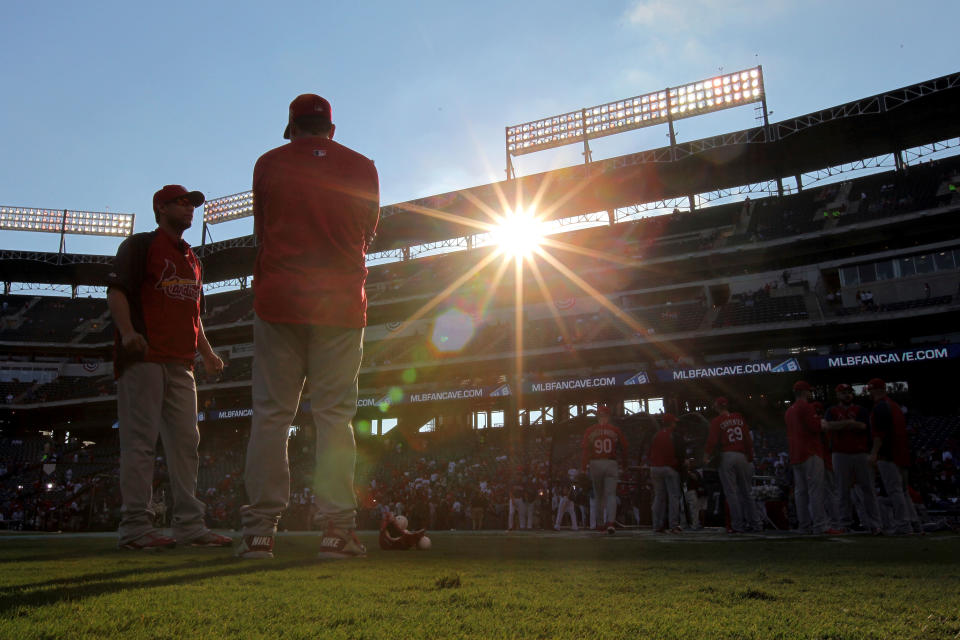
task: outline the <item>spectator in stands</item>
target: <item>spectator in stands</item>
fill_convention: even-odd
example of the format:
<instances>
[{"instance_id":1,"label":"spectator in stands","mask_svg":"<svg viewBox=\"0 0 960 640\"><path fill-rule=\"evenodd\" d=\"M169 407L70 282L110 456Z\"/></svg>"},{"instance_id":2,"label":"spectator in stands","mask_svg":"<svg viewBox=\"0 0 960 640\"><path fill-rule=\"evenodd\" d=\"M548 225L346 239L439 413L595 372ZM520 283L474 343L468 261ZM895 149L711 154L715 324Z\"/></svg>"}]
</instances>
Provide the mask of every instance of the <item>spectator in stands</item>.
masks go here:
<instances>
[{"instance_id":1,"label":"spectator in stands","mask_svg":"<svg viewBox=\"0 0 960 640\"><path fill-rule=\"evenodd\" d=\"M511 531L526 528L527 514L528 505L525 500L526 486L524 479L522 468L518 468L514 471L514 475L510 484L508 510L507 529Z\"/></svg>"},{"instance_id":2,"label":"spectator in stands","mask_svg":"<svg viewBox=\"0 0 960 640\"><path fill-rule=\"evenodd\" d=\"M557 513L553 529L559 531L562 524L564 514L569 516L571 529L575 531L578 530L576 511L574 499L575 490L573 485L568 479L560 483L558 494Z\"/></svg>"},{"instance_id":3,"label":"spectator in stands","mask_svg":"<svg viewBox=\"0 0 960 640\"><path fill-rule=\"evenodd\" d=\"M116 328L114 368L118 383L118 411L120 435L120 484L123 503L119 535L120 548L139 550L172 547L178 542L198 546L229 546L233 541L207 529L204 523L205 505L195 496L199 458L198 454L197 399L193 363L198 349L207 372L222 370L223 363L207 341L200 318L202 299L200 262L181 236L192 224L195 207L205 202L203 193L168 184L154 194L153 205L158 228L154 232L135 234L120 245L109 280L108 305ZM173 539L161 534L153 525L152 499L153 463L158 433L162 439L169 466L173 505Z\"/></svg>"},{"instance_id":4,"label":"spectator in stands","mask_svg":"<svg viewBox=\"0 0 960 640\"><path fill-rule=\"evenodd\" d=\"M485 513L488 505L488 499L484 492L480 489L476 489L470 499L470 506L472 529L477 530L483 529Z\"/></svg>"},{"instance_id":5,"label":"spectator in stands","mask_svg":"<svg viewBox=\"0 0 960 640\"><path fill-rule=\"evenodd\" d=\"M704 517L707 506L707 498L703 480L703 475L701 470L697 468L696 458L688 458L685 462L682 475L684 492L684 501L689 514L688 523L693 530L699 530L703 528Z\"/></svg>"},{"instance_id":6,"label":"spectator in stands","mask_svg":"<svg viewBox=\"0 0 960 640\"><path fill-rule=\"evenodd\" d=\"M353 480L356 449L351 422L357 408L358 380L366 318L365 257L377 227L379 211L379 182L374 162L335 141L330 103L318 95L303 94L292 101L284 137L291 142L261 155L253 171L254 229L259 245L254 271L254 358L252 390L254 410L245 474L249 504L242 508L244 538L237 555L246 558L271 558L278 519L289 500L289 469L286 454L288 431L298 409L301 392L306 381L316 433L314 476L317 516L325 530L320 544L322 557L343 558L363 556L366 550L353 533L357 525Z\"/></svg>"},{"instance_id":7,"label":"spectator in stands","mask_svg":"<svg viewBox=\"0 0 960 640\"><path fill-rule=\"evenodd\" d=\"M920 532L919 520L907 490L908 484L908 470L911 462L909 442L906 427L906 421L901 407L886 394L886 384L880 377L869 380L867 387L874 403L870 416L871 431L874 439L870 457L871 463L877 467L883 485L893 509L892 532L896 535L908 534L912 530Z\"/></svg>"}]
</instances>

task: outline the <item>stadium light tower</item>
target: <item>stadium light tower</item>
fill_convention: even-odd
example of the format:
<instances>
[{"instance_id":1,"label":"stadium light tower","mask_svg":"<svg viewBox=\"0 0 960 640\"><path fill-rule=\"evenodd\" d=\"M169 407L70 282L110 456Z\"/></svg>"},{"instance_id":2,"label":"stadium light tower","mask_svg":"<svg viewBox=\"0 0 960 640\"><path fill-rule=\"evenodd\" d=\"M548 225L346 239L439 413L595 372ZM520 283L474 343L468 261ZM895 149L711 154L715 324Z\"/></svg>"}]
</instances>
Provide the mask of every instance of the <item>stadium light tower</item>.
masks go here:
<instances>
[{"instance_id":1,"label":"stadium light tower","mask_svg":"<svg viewBox=\"0 0 960 640\"><path fill-rule=\"evenodd\" d=\"M65 251L65 234L126 237L133 233L135 214L116 213L0 206L0 229L5 230L54 233L60 234L60 254Z\"/></svg>"},{"instance_id":2,"label":"stadium light tower","mask_svg":"<svg viewBox=\"0 0 960 640\"><path fill-rule=\"evenodd\" d=\"M673 121L756 102L764 102L764 117L766 122L765 92L761 65L750 69L714 76L707 79L549 117L506 127L506 171L508 180L515 176L511 157L580 142L584 145L584 162L589 163L591 159L589 140L649 126L666 123L670 126L671 148L676 144Z\"/></svg>"},{"instance_id":3,"label":"stadium light tower","mask_svg":"<svg viewBox=\"0 0 960 640\"><path fill-rule=\"evenodd\" d=\"M253 191L248 191L208 200L204 205L202 236L202 242L206 242L208 225L217 224L246 217L253 215Z\"/></svg>"}]
</instances>

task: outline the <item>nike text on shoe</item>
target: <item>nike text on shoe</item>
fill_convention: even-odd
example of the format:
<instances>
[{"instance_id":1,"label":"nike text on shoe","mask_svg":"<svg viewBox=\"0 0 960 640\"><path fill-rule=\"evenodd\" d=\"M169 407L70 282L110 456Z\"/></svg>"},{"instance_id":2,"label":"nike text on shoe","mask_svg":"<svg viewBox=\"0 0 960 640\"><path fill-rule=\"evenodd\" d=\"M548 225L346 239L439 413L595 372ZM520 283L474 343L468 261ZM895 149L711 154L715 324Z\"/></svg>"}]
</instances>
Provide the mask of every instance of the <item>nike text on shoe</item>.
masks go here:
<instances>
[{"instance_id":1,"label":"nike text on shoe","mask_svg":"<svg viewBox=\"0 0 960 640\"><path fill-rule=\"evenodd\" d=\"M321 540L320 550L317 555L318 558L327 559L338 559L366 557L366 547L360 543L353 530L336 529L331 528L326 530Z\"/></svg>"},{"instance_id":2,"label":"nike text on shoe","mask_svg":"<svg viewBox=\"0 0 960 640\"><path fill-rule=\"evenodd\" d=\"M150 551L173 548L176 546L176 540L172 538L156 533L149 533L133 541L119 544L119 548L127 550Z\"/></svg>"},{"instance_id":3,"label":"nike text on shoe","mask_svg":"<svg viewBox=\"0 0 960 640\"><path fill-rule=\"evenodd\" d=\"M270 559L274 557L272 551L274 544L274 536L270 535L249 535L242 538L240 545L237 549L236 556L242 559Z\"/></svg>"}]
</instances>

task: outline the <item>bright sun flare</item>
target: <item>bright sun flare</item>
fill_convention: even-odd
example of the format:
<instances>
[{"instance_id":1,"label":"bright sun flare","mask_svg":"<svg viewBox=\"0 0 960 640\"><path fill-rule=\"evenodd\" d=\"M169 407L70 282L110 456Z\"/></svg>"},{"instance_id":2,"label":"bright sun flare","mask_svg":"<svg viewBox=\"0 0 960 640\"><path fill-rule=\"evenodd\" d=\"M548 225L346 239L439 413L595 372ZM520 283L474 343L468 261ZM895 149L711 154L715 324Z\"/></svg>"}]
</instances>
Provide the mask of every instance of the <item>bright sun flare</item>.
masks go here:
<instances>
[{"instance_id":1,"label":"bright sun flare","mask_svg":"<svg viewBox=\"0 0 960 640\"><path fill-rule=\"evenodd\" d=\"M519 210L515 212L508 212L493 233L495 242L501 253L509 257L520 258L530 257L534 250L539 247L544 235L543 225L536 217L532 211Z\"/></svg>"}]
</instances>

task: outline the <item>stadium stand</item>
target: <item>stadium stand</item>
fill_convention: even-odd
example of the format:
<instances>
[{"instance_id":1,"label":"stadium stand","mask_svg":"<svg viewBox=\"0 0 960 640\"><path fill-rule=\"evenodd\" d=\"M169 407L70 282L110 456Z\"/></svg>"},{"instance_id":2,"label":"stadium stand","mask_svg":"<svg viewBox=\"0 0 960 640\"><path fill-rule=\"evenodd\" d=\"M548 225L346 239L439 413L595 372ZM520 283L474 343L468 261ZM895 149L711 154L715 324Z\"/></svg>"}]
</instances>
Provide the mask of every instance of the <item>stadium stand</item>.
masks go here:
<instances>
[{"instance_id":1,"label":"stadium stand","mask_svg":"<svg viewBox=\"0 0 960 640\"><path fill-rule=\"evenodd\" d=\"M721 307L718 317L712 325L716 328L737 325L752 325L779 322L787 322L806 319L808 315L802 295L774 296L762 289L751 295L737 295L729 302Z\"/></svg>"},{"instance_id":2,"label":"stadium stand","mask_svg":"<svg viewBox=\"0 0 960 640\"><path fill-rule=\"evenodd\" d=\"M366 525L376 525L385 505L405 510L430 527L469 527L469 506L482 502L487 527L506 527L508 493L518 482L537 509L536 526L549 526L558 491L575 479L581 435L600 401L614 405L630 437L637 474L623 478L622 521L641 524L649 518L642 467L655 404L682 415L704 415L711 396L727 395L740 405L755 432L757 471L789 495L782 413L791 382L802 376L815 383L817 397L829 403L836 382L862 383L879 374L898 382L897 397L909 406L917 486L931 513L956 518L959 410L950 391L960 347L955 321L960 280L956 186L960 155L928 162L892 160L898 138L920 147L956 137L956 89L917 94L881 116L865 113L834 122L828 113L676 146L552 173L544 201L558 203L553 216L573 220L605 212L607 224L555 234L546 250L555 258L524 270L519 310L510 264L499 287L492 282L500 260L454 287L450 286L495 249L483 246L422 257L465 232L437 223L412 233L416 219L402 204L386 207L375 250L397 261L372 266L368 277L369 321L360 378L358 487ZM110 364L114 332L104 300L10 294L0 297L0 365L11 369L0 376L0 516L5 526L48 530L113 528L117 515L115 401ZM212 524L233 528L243 499L242 473L249 420L253 307L251 288L213 292L228 282L248 283L255 243L245 238L198 247L211 286L203 319L212 343L229 359L223 374L212 379L198 369L202 440L199 494L208 504ZM309 413L300 413L290 445L293 494L283 527L311 527ZM102 284L105 265L57 259L37 282L61 281L72 286ZM38 263L10 251L0 259L3 282L29 282ZM836 168L862 160L869 149L872 158L891 153L889 166L856 172ZM446 210L447 202L468 202L467 191L412 204ZM702 436L692 426L685 436L688 456L702 454ZM158 497L168 499L162 450L157 459ZM711 492L711 522L723 526L723 508ZM440 319L451 312L470 323L446 328ZM568 199L560 190L574 184L578 197ZM523 353L517 352L518 321L523 335ZM850 133L838 140L834 126Z\"/></svg>"}]
</instances>

